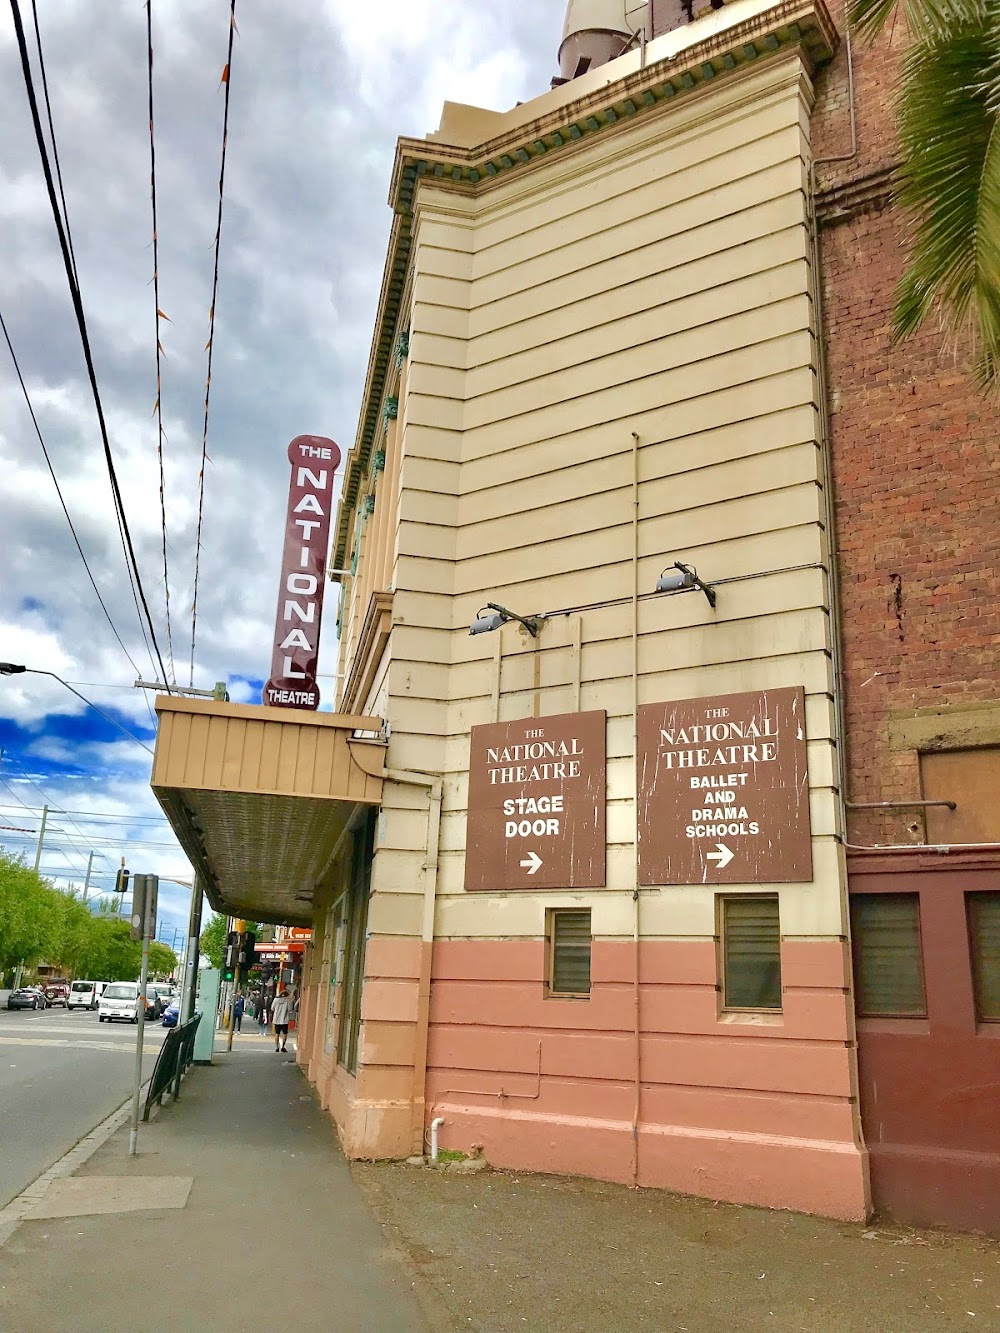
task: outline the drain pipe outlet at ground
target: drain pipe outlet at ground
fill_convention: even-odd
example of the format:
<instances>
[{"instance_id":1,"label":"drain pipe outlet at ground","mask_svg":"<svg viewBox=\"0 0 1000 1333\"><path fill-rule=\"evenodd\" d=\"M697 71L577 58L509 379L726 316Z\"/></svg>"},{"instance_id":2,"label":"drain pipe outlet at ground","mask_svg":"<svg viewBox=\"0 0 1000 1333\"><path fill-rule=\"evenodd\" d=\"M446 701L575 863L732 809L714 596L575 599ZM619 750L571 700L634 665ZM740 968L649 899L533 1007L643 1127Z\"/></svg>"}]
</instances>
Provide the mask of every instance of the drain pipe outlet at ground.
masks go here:
<instances>
[{"instance_id":1,"label":"drain pipe outlet at ground","mask_svg":"<svg viewBox=\"0 0 1000 1333\"><path fill-rule=\"evenodd\" d=\"M430 1159L433 1162L437 1162L439 1155L439 1148L438 1135L439 1127L445 1123L445 1117L436 1117L431 1121L430 1130L430 1140L431 1144Z\"/></svg>"}]
</instances>

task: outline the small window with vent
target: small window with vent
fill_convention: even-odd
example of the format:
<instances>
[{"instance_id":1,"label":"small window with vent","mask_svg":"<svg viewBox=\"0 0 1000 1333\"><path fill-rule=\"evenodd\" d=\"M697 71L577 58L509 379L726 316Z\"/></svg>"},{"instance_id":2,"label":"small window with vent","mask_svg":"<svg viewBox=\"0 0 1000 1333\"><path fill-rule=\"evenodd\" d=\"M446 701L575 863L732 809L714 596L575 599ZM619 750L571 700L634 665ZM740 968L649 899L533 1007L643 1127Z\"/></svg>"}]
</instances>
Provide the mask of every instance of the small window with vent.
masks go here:
<instances>
[{"instance_id":1,"label":"small window with vent","mask_svg":"<svg viewBox=\"0 0 1000 1333\"><path fill-rule=\"evenodd\" d=\"M966 895L967 912L972 958L976 1008L979 1021L1000 1022L1000 892L973 892Z\"/></svg>"},{"instance_id":2,"label":"small window with vent","mask_svg":"<svg viewBox=\"0 0 1000 1333\"><path fill-rule=\"evenodd\" d=\"M548 993L553 996L570 997L589 997L591 986L591 957L592 943L590 910L562 909L550 909L547 914L548 969L547 982Z\"/></svg>"},{"instance_id":3,"label":"small window with vent","mask_svg":"<svg viewBox=\"0 0 1000 1333\"><path fill-rule=\"evenodd\" d=\"M888 893L884 894L851 894L850 902L857 1012L860 1017L926 1017L927 1013L922 963L918 895L914 893Z\"/></svg>"},{"instance_id":4,"label":"small window with vent","mask_svg":"<svg viewBox=\"0 0 1000 1333\"><path fill-rule=\"evenodd\" d=\"M781 1010L781 985L779 905L777 896L740 896L721 898L721 933L723 968L723 1003L726 1010Z\"/></svg>"}]
</instances>

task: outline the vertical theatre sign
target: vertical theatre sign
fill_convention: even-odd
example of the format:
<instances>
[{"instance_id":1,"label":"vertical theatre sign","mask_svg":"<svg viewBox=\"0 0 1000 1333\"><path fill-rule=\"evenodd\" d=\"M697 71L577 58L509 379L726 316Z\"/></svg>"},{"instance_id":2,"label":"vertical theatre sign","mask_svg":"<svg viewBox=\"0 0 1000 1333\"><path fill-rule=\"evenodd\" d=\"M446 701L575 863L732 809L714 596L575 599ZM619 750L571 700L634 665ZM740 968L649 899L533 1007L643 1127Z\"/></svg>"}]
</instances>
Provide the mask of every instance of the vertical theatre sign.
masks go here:
<instances>
[{"instance_id":1,"label":"vertical theatre sign","mask_svg":"<svg viewBox=\"0 0 1000 1333\"><path fill-rule=\"evenodd\" d=\"M811 881L812 869L804 695L803 688L787 688L646 705L638 710L637 797L639 884L762 884Z\"/></svg>"},{"instance_id":2,"label":"vertical theatre sign","mask_svg":"<svg viewBox=\"0 0 1000 1333\"><path fill-rule=\"evenodd\" d=\"M601 887L605 884L606 712L602 710L472 727L471 740L465 878L465 888L470 891Z\"/></svg>"},{"instance_id":3,"label":"vertical theatre sign","mask_svg":"<svg viewBox=\"0 0 1000 1333\"><path fill-rule=\"evenodd\" d=\"M328 546L332 511L334 475L342 457L338 446L328 438L301 434L288 445L291 474L280 585L270 675L261 696L265 705L316 710L321 699L316 677Z\"/></svg>"}]
</instances>

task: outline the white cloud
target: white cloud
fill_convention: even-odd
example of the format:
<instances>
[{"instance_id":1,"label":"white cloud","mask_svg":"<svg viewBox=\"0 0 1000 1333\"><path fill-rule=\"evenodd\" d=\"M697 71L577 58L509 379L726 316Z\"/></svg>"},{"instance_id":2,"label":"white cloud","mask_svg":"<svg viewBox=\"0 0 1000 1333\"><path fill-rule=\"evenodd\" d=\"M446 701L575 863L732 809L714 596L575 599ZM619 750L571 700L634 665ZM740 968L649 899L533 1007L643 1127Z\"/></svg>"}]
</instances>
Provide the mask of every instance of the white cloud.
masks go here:
<instances>
[{"instance_id":1,"label":"white cloud","mask_svg":"<svg viewBox=\"0 0 1000 1333\"><path fill-rule=\"evenodd\" d=\"M348 446L354 439L389 226L386 195L397 134L418 135L436 127L445 98L504 108L546 89L554 67L564 0L512 7L504 0L462 7L440 0L388 0L374 8L336 0L312 6L246 2L234 53L222 257L216 324L194 684L232 680L232 698L255 702L251 681L267 676L282 541L287 441L303 431L327 434ZM23 661L88 685L80 690L131 728L151 725L146 698L130 684L155 672L142 641L114 516L103 452L23 91L10 17L0 13L0 79L7 95L0 135L0 304L84 550L135 668L119 647L97 603L66 526L5 349L0 344L0 659ZM156 430L144 7L111 6L95 44L92 0L39 6L50 88L81 284L114 456L158 640L166 656ZM173 644L178 680L188 682L195 533L223 95L218 83L226 52L228 4L154 6L160 304L172 321L162 325L166 493ZM32 806L46 797L68 809L159 814L148 785L148 755L98 724L84 704L46 676L0 677L0 775ZM333 598L326 608L322 667L334 666ZM180 850L160 847L162 872L188 878ZM168 829L121 822L109 836L135 845L137 827ZM165 909L179 912L187 891L164 887ZM39 785L33 789L11 765L22 765ZM79 825L93 839L106 823Z\"/></svg>"}]
</instances>

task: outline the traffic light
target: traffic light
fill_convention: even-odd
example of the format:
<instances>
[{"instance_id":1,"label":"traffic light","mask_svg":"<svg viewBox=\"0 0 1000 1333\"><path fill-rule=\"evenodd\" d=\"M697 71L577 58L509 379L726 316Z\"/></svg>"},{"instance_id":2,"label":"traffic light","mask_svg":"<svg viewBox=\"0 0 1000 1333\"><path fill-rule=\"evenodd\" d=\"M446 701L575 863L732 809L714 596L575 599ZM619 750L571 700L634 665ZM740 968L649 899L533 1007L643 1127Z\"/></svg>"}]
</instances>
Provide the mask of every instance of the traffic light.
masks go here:
<instances>
[{"instance_id":1,"label":"traffic light","mask_svg":"<svg viewBox=\"0 0 1000 1333\"><path fill-rule=\"evenodd\" d=\"M128 891L130 875L129 870L122 866L117 872L114 892L124 895Z\"/></svg>"},{"instance_id":2,"label":"traffic light","mask_svg":"<svg viewBox=\"0 0 1000 1333\"><path fill-rule=\"evenodd\" d=\"M230 931L227 936L222 973L223 980L229 982L234 979L238 959L240 935L235 931Z\"/></svg>"},{"instance_id":3,"label":"traffic light","mask_svg":"<svg viewBox=\"0 0 1000 1333\"><path fill-rule=\"evenodd\" d=\"M240 961L241 972L248 973L255 964L256 960L255 952L256 938L254 932L246 932L241 936Z\"/></svg>"},{"instance_id":4,"label":"traffic light","mask_svg":"<svg viewBox=\"0 0 1000 1333\"><path fill-rule=\"evenodd\" d=\"M133 879L133 890L131 914L131 935L133 940L142 940L155 934L155 927L158 892L158 877L154 875L137 875Z\"/></svg>"}]
</instances>

